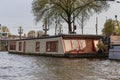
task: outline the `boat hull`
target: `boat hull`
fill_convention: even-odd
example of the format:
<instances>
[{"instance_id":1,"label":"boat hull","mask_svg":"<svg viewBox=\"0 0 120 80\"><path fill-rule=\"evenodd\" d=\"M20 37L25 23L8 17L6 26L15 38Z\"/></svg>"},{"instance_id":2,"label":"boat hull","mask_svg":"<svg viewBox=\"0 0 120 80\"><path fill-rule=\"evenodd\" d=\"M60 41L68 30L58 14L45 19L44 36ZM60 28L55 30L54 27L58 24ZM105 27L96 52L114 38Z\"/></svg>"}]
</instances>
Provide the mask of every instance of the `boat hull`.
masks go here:
<instances>
[{"instance_id":1,"label":"boat hull","mask_svg":"<svg viewBox=\"0 0 120 80\"><path fill-rule=\"evenodd\" d=\"M10 52L8 53L13 54L26 55L39 56L49 57L53 57L62 58L108 58L108 54L106 53L92 53L78 54L68 54L70 53L64 54L51 54L41 53L43 54L39 53L40 54L32 53L28 53L14 52Z\"/></svg>"}]
</instances>

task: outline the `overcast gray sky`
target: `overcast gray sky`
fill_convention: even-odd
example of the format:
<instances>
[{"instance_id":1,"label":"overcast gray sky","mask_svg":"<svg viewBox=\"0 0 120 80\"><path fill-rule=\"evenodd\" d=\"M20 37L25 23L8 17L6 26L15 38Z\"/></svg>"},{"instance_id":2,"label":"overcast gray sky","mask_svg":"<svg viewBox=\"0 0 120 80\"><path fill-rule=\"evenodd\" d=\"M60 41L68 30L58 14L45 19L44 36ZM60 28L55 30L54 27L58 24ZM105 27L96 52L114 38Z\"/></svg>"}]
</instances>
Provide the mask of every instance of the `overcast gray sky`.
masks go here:
<instances>
[{"instance_id":1,"label":"overcast gray sky","mask_svg":"<svg viewBox=\"0 0 120 80\"><path fill-rule=\"evenodd\" d=\"M42 28L39 28L43 25L41 23L36 25L35 24L34 17L32 13L31 6L31 4L33 0L0 0L1 1L0 4L0 24L6 26L10 29L10 32L14 34L18 34L18 27L21 26L23 27L24 31L24 33L26 33L31 30L42 30ZM98 27L99 31L98 29L99 34L101 34L101 30L103 27L104 22L105 24L106 17L109 18L115 19L115 15L118 15L118 20L120 20L120 3L113 2L109 2L111 5L112 6L108 9L110 10L104 11L100 14L95 14L92 16L91 16L90 20L88 20L85 27L84 28L84 33L87 34L95 34L95 26L96 15L98 18ZM54 34L53 31L55 30L51 29L49 32L50 34ZM78 32L76 33L81 34L81 30L80 29L76 31ZM62 31L67 32L67 28L62 29L64 30ZM63 25L64 28L66 25Z\"/></svg>"}]
</instances>

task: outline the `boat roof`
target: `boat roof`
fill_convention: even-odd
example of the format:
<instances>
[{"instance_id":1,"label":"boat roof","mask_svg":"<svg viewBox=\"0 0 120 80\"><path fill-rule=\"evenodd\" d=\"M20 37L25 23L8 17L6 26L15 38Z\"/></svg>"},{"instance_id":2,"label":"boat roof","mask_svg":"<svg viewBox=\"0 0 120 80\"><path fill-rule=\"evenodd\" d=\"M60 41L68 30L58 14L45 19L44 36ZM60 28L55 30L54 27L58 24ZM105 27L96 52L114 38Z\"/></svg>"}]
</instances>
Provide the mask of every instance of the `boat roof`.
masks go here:
<instances>
[{"instance_id":1,"label":"boat roof","mask_svg":"<svg viewBox=\"0 0 120 80\"><path fill-rule=\"evenodd\" d=\"M41 39L54 38L60 37L69 39L70 38L76 38L89 39L99 39L104 37L101 35L87 35L73 34L60 34L62 35L57 35L49 36L45 36L33 38L28 38L22 39L20 40L28 40ZM21 39L13 39L15 40L9 40L12 41L17 41Z\"/></svg>"}]
</instances>

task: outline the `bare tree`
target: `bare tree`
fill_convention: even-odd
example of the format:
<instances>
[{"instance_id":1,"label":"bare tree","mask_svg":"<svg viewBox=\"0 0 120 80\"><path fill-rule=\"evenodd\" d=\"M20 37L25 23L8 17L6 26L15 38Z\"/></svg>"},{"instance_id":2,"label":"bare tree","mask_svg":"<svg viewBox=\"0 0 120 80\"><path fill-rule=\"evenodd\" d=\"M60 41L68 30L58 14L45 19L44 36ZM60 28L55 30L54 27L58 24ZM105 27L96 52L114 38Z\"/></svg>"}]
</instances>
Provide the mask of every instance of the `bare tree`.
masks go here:
<instances>
[{"instance_id":1,"label":"bare tree","mask_svg":"<svg viewBox=\"0 0 120 80\"><path fill-rule=\"evenodd\" d=\"M81 11L83 11L83 9L86 14L87 15L89 16L95 12L100 12L105 9L107 9L108 5L106 1L98 0L100 1L90 0L33 0L32 6L32 10L35 17L36 22L39 22L41 20L48 19L50 23L51 21L52 23L55 19L56 21L56 12L57 14L57 18L58 16L61 21L65 21L68 25L68 33L71 33L73 31L72 28L72 23L76 22L74 21L80 18L77 17L81 15Z\"/></svg>"}]
</instances>

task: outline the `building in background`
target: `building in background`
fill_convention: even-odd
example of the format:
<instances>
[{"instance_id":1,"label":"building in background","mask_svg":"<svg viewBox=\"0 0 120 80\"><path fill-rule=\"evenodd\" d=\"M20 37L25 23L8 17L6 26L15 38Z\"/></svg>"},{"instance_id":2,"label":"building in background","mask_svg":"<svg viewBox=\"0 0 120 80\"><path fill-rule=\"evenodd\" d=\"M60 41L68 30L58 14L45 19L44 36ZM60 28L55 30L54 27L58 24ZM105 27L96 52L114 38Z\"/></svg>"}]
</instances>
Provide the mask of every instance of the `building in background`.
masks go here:
<instances>
[{"instance_id":1,"label":"building in background","mask_svg":"<svg viewBox=\"0 0 120 80\"><path fill-rule=\"evenodd\" d=\"M8 42L9 38L8 40L9 35L9 31L7 27L5 26L1 26L0 24L0 51L7 50Z\"/></svg>"}]
</instances>

